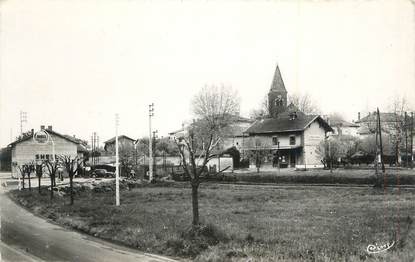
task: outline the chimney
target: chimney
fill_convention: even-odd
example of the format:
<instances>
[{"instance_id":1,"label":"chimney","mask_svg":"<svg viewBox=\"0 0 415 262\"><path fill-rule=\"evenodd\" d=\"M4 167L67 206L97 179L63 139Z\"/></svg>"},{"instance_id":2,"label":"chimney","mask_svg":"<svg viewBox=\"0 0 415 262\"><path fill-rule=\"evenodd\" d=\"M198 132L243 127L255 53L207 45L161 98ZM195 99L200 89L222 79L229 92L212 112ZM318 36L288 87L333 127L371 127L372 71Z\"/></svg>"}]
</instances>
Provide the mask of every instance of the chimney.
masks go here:
<instances>
[{"instance_id":1,"label":"chimney","mask_svg":"<svg viewBox=\"0 0 415 262\"><path fill-rule=\"evenodd\" d=\"M358 121L360 121L361 115L359 111L358 114Z\"/></svg>"},{"instance_id":2,"label":"chimney","mask_svg":"<svg viewBox=\"0 0 415 262\"><path fill-rule=\"evenodd\" d=\"M48 127L49 132L50 131L52 131L52 126L50 124Z\"/></svg>"},{"instance_id":3,"label":"chimney","mask_svg":"<svg viewBox=\"0 0 415 262\"><path fill-rule=\"evenodd\" d=\"M45 128L45 125L41 125L40 128L42 130L46 129Z\"/></svg>"}]
</instances>

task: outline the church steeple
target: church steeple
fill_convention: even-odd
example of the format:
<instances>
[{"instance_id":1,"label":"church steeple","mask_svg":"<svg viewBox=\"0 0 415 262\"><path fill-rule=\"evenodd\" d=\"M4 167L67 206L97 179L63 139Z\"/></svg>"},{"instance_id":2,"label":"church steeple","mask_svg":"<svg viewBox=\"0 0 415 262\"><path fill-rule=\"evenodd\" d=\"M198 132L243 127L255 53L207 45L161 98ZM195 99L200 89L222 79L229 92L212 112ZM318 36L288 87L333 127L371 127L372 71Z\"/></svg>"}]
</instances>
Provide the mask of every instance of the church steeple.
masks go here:
<instances>
[{"instance_id":1,"label":"church steeple","mask_svg":"<svg viewBox=\"0 0 415 262\"><path fill-rule=\"evenodd\" d=\"M280 70L278 65L277 64L276 69L274 75L274 77L271 86L270 92L274 91L278 91L287 92L285 88L285 87L281 74Z\"/></svg>"},{"instance_id":2,"label":"church steeple","mask_svg":"<svg viewBox=\"0 0 415 262\"><path fill-rule=\"evenodd\" d=\"M271 86L270 90L268 94L268 103L269 115L272 117L277 117L279 113L283 112L286 110L287 106L287 93L281 74L280 70L278 65L277 64L276 68Z\"/></svg>"}]
</instances>

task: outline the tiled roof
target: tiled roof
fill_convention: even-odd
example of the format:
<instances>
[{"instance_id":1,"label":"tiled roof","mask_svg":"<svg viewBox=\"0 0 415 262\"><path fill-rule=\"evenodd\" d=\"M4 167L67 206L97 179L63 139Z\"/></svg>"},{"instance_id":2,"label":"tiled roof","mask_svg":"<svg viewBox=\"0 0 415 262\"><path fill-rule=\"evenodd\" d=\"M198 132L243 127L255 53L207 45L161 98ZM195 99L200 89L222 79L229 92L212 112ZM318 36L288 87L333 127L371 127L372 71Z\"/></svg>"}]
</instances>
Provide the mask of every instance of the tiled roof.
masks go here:
<instances>
[{"instance_id":1,"label":"tiled roof","mask_svg":"<svg viewBox=\"0 0 415 262\"><path fill-rule=\"evenodd\" d=\"M349 127L359 127L359 125L342 120L330 120L330 125L332 126Z\"/></svg>"},{"instance_id":2,"label":"tiled roof","mask_svg":"<svg viewBox=\"0 0 415 262\"><path fill-rule=\"evenodd\" d=\"M245 133L253 134L274 133L278 133L296 131L301 131L305 129L308 125L315 121L319 121L324 127L328 131L333 131L331 127L327 123L327 122L317 115L306 115L301 112L296 112L298 116L294 119L291 118L292 111L288 111L280 114L277 118L270 118L258 120L245 131Z\"/></svg>"},{"instance_id":3,"label":"tiled roof","mask_svg":"<svg viewBox=\"0 0 415 262\"><path fill-rule=\"evenodd\" d=\"M246 126L252 124L255 120L248 118L243 117L239 115L231 115L229 118L229 123L225 128L225 136L230 137L238 136L242 136L244 131L246 130ZM167 133L170 135L177 135L184 134L186 129L184 126L183 128ZM196 120L196 124L198 120Z\"/></svg>"},{"instance_id":4,"label":"tiled roof","mask_svg":"<svg viewBox=\"0 0 415 262\"><path fill-rule=\"evenodd\" d=\"M381 111L380 116L381 123L382 122L395 122L399 121L401 117L398 115L394 113L382 113ZM361 120L356 121L356 123L375 122L377 119L377 117L375 113L372 113L360 119Z\"/></svg>"},{"instance_id":5,"label":"tiled roof","mask_svg":"<svg viewBox=\"0 0 415 262\"><path fill-rule=\"evenodd\" d=\"M53 130L45 129L45 131L52 135L54 135L62 138L76 144L78 144L80 143L70 136L64 135L63 135ZM15 141L10 144L9 145L9 146L13 146L21 142L26 141L33 138L33 135L28 135L20 139Z\"/></svg>"},{"instance_id":6,"label":"tiled roof","mask_svg":"<svg viewBox=\"0 0 415 262\"><path fill-rule=\"evenodd\" d=\"M129 137L125 135L122 135L118 136L119 141L122 137L123 138L133 141L134 143L136 140ZM112 138L104 142L104 144L111 143L115 142L115 137Z\"/></svg>"}]
</instances>

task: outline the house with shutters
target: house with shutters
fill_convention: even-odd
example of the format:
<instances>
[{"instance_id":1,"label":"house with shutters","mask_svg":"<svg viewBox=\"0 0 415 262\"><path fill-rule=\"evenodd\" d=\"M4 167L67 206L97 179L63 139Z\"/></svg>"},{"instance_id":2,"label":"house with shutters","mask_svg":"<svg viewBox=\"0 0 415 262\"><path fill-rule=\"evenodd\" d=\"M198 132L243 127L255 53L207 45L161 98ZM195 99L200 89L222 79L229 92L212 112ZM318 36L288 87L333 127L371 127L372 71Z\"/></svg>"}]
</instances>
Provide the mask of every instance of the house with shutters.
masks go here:
<instances>
[{"instance_id":1,"label":"house with shutters","mask_svg":"<svg viewBox=\"0 0 415 262\"><path fill-rule=\"evenodd\" d=\"M328 132L333 132L333 130L327 122L319 115L308 115L300 111L297 107L292 104L287 105L287 91L284 84L279 67L277 66L268 96L268 103L269 117L257 120L245 130L246 136L243 147L243 155L248 156L254 165L259 155L263 164L271 164L275 167L312 168L322 167L321 157L315 152L318 146L326 137Z\"/></svg>"}]
</instances>

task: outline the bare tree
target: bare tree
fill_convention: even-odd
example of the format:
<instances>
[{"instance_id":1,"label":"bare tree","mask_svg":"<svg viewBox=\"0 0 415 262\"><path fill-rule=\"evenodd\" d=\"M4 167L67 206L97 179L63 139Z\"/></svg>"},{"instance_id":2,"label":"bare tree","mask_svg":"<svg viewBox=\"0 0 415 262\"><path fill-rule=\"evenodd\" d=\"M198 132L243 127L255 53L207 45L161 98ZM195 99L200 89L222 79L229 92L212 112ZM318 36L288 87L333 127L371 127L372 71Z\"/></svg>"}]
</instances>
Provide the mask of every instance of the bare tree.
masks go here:
<instances>
[{"instance_id":1,"label":"bare tree","mask_svg":"<svg viewBox=\"0 0 415 262\"><path fill-rule=\"evenodd\" d=\"M236 92L229 88L223 86L219 87L215 86L206 86L192 99L192 109L194 114L198 119L188 126L187 130L183 136L175 139L175 141L182 159L185 174L190 178L192 193L192 203L193 219L192 224L194 227L199 225L198 189L201 181L200 177L206 166L209 160L215 157L213 151L220 141L222 135L222 131L230 122L233 116L239 112L239 100Z\"/></svg>"},{"instance_id":2,"label":"bare tree","mask_svg":"<svg viewBox=\"0 0 415 262\"><path fill-rule=\"evenodd\" d=\"M19 171L22 177L22 189L25 189L25 178L26 174L25 165L19 166L16 162L16 167Z\"/></svg>"},{"instance_id":3,"label":"bare tree","mask_svg":"<svg viewBox=\"0 0 415 262\"><path fill-rule=\"evenodd\" d=\"M392 130L391 135L395 151L395 157L396 165L400 164L399 163L400 150L403 145L405 132L405 112L409 111L410 109L408 102L404 96L400 97L396 96L393 100L390 106L390 109L393 114L394 119L391 122L390 127Z\"/></svg>"},{"instance_id":4,"label":"bare tree","mask_svg":"<svg viewBox=\"0 0 415 262\"><path fill-rule=\"evenodd\" d=\"M266 96L265 95L262 99L261 103L259 104L258 108L254 109L251 110L249 114L251 119L260 119L269 116L269 114L268 109L269 111L268 102L268 97Z\"/></svg>"},{"instance_id":5,"label":"bare tree","mask_svg":"<svg viewBox=\"0 0 415 262\"><path fill-rule=\"evenodd\" d=\"M321 157L323 158L323 165L329 167L331 172L332 172L333 163L337 162L337 159L342 156L343 150L341 142L337 139L333 139L329 137L329 138L322 140L319 144L316 149L316 153Z\"/></svg>"},{"instance_id":6,"label":"bare tree","mask_svg":"<svg viewBox=\"0 0 415 262\"><path fill-rule=\"evenodd\" d=\"M70 203L72 206L74 202L73 191L73 179L74 177L81 168L83 162L81 157L76 156L76 157L65 155L58 157L61 162L65 168L67 170L70 181Z\"/></svg>"},{"instance_id":7,"label":"bare tree","mask_svg":"<svg viewBox=\"0 0 415 262\"><path fill-rule=\"evenodd\" d=\"M289 103L291 103L296 106L299 110L306 114L318 114L320 113L320 109L316 103L308 93L301 94L297 93L292 93L294 94L289 95L288 99Z\"/></svg>"},{"instance_id":8,"label":"bare tree","mask_svg":"<svg viewBox=\"0 0 415 262\"><path fill-rule=\"evenodd\" d=\"M51 194L51 199L53 199L54 188L56 185L56 176L57 170L59 167L59 161L56 160L54 161L47 160L43 162L43 164L47 169L49 174L50 180L51 186L50 184Z\"/></svg>"},{"instance_id":9,"label":"bare tree","mask_svg":"<svg viewBox=\"0 0 415 262\"><path fill-rule=\"evenodd\" d=\"M17 168L20 172L22 176L23 184L22 188L25 189L25 178L27 175L29 188L30 192L31 190L31 180L30 176L31 174L34 170L34 163L32 162L30 162L21 166L17 166Z\"/></svg>"},{"instance_id":10,"label":"bare tree","mask_svg":"<svg viewBox=\"0 0 415 262\"><path fill-rule=\"evenodd\" d=\"M35 173L38 178L38 193L41 194L41 179L43 175L43 164L36 164L35 167Z\"/></svg>"}]
</instances>

